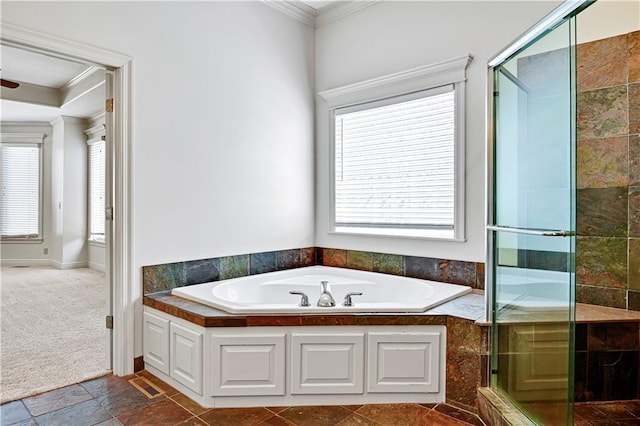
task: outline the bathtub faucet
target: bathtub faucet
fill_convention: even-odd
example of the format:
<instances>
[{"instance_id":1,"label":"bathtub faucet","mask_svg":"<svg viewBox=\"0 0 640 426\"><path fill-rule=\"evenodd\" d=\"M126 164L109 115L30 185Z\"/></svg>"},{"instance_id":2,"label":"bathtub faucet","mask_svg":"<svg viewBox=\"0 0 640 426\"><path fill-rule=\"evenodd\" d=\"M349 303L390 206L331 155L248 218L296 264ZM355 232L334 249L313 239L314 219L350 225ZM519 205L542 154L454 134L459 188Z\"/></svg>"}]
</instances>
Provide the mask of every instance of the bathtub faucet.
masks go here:
<instances>
[{"instance_id":1,"label":"bathtub faucet","mask_svg":"<svg viewBox=\"0 0 640 426\"><path fill-rule=\"evenodd\" d=\"M321 281L321 292L320 297L317 303L317 307L331 307L335 306L335 301L330 291L329 286L329 281Z\"/></svg>"},{"instance_id":2,"label":"bathtub faucet","mask_svg":"<svg viewBox=\"0 0 640 426\"><path fill-rule=\"evenodd\" d=\"M299 306L302 307L306 307L310 306L310 304L308 300L308 296L304 293L299 291L289 291L289 294L302 296L301 297L301 301Z\"/></svg>"}]
</instances>

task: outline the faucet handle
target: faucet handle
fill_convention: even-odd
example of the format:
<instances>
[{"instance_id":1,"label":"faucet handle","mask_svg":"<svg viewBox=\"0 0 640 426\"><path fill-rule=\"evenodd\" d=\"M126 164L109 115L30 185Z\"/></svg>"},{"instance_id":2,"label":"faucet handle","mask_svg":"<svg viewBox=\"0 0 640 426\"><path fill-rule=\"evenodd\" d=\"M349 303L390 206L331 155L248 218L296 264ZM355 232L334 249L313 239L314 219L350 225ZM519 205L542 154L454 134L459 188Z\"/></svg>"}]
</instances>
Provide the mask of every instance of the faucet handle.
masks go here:
<instances>
[{"instance_id":1,"label":"faucet handle","mask_svg":"<svg viewBox=\"0 0 640 426\"><path fill-rule=\"evenodd\" d=\"M301 297L301 301L299 305L301 307L306 307L310 306L310 304L308 300L308 296L304 293L300 291L289 291L289 294L296 295L300 295Z\"/></svg>"},{"instance_id":2,"label":"faucet handle","mask_svg":"<svg viewBox=\"0 0 640 426\"><path fill-rule=\"evenodd\" d=\"M351 296L360 296L364 294L361 292L350 292L346 294L344 299L343 306L348 307L354 306L352 301Z\"/></svg>"}]
</instances>

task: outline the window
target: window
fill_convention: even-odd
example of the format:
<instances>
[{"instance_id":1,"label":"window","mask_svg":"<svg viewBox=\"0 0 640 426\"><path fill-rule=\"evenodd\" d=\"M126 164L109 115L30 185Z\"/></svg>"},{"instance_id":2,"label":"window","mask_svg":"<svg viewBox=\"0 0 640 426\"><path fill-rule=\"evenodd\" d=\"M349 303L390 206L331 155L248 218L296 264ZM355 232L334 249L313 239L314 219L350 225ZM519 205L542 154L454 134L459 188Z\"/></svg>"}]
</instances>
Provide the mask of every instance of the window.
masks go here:
<instances>
[{"instance_id":1,"label":"window","mask_svg":"<svg viewBox=\"0 0 640 426\"><path fill-rule=\"evenodd\" d=\"M89 142L89 234L89 240L96 242L105 242L105 142L101 140L98 141Z\"/></svg>"},{"instance_id":2,"label":"window","mask_svg":"<svg viewBox=\"0 0 640 426\"><path fill-rule=\"evenodd\" d=\"M335 110L335 227L386 227L432 229L454 229L454 94L453 85L443 88L342 109Z\"/></svg>"},{"instance_id":3,"label":"window","mask_svg":"<svg viewBox=\"0 0 640 426\"><path fill-rule=\"evenodd\" d=\"M2 142L0 148L0 185L1 189L0 198L0 226L1 236L3 240L41 241L41 210L42 206L41 197L41 171L42 165L41 152L42 134L2 134Z\"/></svg>"},{"instance_id":4,"label":"window","mask_svg":"<svg viewBox=\"0 0 640 426\"><path fill-rule=\"evenodd\" d=\"M331 139L331 232L438 238L460 240L464 239L464 89L465 69L471 57L462 58L321 93L328 102L332 126Z\"/></svg>"}]
</instances>

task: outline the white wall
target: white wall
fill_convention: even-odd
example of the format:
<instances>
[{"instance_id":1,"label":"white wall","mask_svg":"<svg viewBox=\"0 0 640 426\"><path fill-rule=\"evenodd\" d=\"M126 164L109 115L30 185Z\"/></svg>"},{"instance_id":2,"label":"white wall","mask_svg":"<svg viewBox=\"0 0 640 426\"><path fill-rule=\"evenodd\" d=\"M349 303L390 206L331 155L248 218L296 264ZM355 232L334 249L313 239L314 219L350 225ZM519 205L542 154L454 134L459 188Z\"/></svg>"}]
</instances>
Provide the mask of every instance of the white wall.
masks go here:
<instances>
[{"instance_id":1,"label":"white wall","mask_svg":"<svg viewBox=\"0 0 640 426\"><path fill-rule=\"evenodd\" d=\"M61 260L61 267L65 269L77 267L88 267L87 242L88 192L87 188L88 164L87 144L84 132L87 126L86 121L68 117L60 117L64 122L64 184L62 204L63 218L63 230L62 239L63 251Z\"/></svg>"},{"instance_id":2,"label":"white wall","mask_svg":"<svg viewBox=\"0 0 640 426\"><path fill-rule=\"evenodd\" d=\"M258 2L3 2L1 8L3 21L130 55L134 59L132 141L133 148L132 241L133 247L134 287L137 291L135 353L141 355L141 267L145 265L313 245L313 156L314 30Z\"/></svg>"},{"instance_id":3,"label":"white wall","mask_svg":"<svg viewBox=\"0 0 640 426\"><path fill-rule=\"evenodd\" d=\"M593 4L579 14L577 20L577 33L578 43L584 43L636 31L640 29L640 1L634 0L599 0Z\"/></svg>"},{"instance_id":4,"label":"white wall","mask_svg":"<svg viewBox=\"0 0 640 426\"><path fill-rule=\"evenodd\" d=\"M50 123L32 122L15 123L11 122L3 122L0 129L4 133L40 133L45 135L42 150L43 161L42 180L43 184L42 193L42 232L43 242L31 243L1 242L0 247L0 256L3 264L10 265L16 264L29 265L50 265L51 253L50 247L52 243L51 214L52 209L51 194L52 171L51 165L53 138L53 129ZM44 254L43 248L49 248L49 254Z\"/></svg>"},{"instance_id":5,"label":"white wall","mask_svg":"<svg viewBox=\"0 0 640 426\"><path fill-rule=\"evenodd\" d=\"M377 3L357 13L319 28L316 34L316 91L318 92L469 54L475 57L467 69L466 108L466 243L384 237L352 236L329 234L329 117L322 100L318 97L316 117L317 134L316 163L316 246L329 247L483 262L485 242L485 205L486 85L488 60L554 8L560 2L482 1L464 2L460 1L420 2L389 1Z\"/></svg>"}]
</instances>

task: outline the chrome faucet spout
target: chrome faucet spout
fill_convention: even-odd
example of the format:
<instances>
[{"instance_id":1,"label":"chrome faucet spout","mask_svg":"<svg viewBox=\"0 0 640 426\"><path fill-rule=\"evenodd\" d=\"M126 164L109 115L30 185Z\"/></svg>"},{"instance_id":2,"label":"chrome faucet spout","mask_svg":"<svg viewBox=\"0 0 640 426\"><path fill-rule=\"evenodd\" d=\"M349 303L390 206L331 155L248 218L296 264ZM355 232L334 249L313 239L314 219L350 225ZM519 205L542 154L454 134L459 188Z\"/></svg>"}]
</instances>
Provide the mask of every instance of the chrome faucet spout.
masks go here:
<instances>
[{"instance_id":1,"label":"chrome faucet spout","mask_svg":"<svg viewBox=\"0 0 640 426\"><path fill-rule=\"evenodd\" d=\"M330 290L328 281L321 281L321 293L317 305L319 307L335 307L335 301L332 295Z\"/></svg>"}]
</instances>

